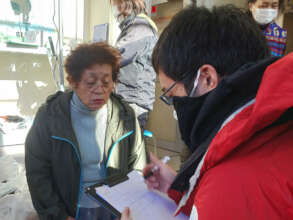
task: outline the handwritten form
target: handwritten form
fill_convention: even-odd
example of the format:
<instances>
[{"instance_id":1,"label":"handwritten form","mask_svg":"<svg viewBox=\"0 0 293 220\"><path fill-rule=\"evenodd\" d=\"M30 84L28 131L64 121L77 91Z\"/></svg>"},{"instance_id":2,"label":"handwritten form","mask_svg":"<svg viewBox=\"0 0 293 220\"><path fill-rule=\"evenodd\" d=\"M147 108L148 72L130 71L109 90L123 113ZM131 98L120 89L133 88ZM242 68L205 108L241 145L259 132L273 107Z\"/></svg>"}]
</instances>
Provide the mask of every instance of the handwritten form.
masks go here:
<instances>
[{"instance_id":1,"label":"handwritten form","mask_svg":"<svg viewBox=\"0 0 293 220\"><path fill-rule=\"evenodd\" d=\"M134 220L147 220L151 219L156 220L186 220L190 218L182 214L175 217L173 215L177 207L173 200L170 199L164 195L148 190L143 178L137 171L133 171L128 174L129 179L115 186L111 187L105 185L96 188L96 193L109 203L115 208L122 213L126 206L130 208L131 216Z\"/></svg>"}]
</instances>

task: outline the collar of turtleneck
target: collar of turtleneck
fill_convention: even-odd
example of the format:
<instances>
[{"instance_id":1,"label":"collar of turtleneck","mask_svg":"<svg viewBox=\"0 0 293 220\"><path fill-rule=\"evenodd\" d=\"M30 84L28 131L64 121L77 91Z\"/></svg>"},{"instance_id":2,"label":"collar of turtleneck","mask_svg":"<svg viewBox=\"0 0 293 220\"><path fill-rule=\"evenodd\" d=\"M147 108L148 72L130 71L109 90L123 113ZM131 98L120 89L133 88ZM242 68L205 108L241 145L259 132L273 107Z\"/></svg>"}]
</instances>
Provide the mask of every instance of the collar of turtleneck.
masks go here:
<instances>
[{"instance_id":1,"label":"collar of turtleneck","mask_svg":"<svg viewBox=\"0 0 293 220\"><path fill-rule=\"evenodd\" d=\"M74 92L71 100L71 103L72 109L73 107L75 111L86 114L94 115L99 111L97 110L93 110L89 109L86 105L83 104L78 95Z\"/></svg>"}]
</instances>

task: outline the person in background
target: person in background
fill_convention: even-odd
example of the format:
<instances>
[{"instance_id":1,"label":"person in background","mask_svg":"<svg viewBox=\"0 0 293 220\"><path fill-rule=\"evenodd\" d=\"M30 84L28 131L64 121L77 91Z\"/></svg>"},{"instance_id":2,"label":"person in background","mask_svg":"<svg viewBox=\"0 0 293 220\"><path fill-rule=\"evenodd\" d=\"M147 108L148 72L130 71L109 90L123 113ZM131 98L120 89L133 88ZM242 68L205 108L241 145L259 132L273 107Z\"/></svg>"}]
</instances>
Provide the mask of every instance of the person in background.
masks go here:
<instances>
[{"instance_id":1,"label":"person in background","mask_svg":"<svg viewBox=\"0 0 293 220\"><path fill-rule=\"evenodd\" d=\"M162 33L154 49L152 58L163 92L161 98L167 105L174 105L182 138L192 153L177 173L152 155L151 162L143 170L144 176L156 165L160 169L145 181L149 188L158 190L166 194L178 204L176 214L182 212L189 216L191 220L268 220L293 219L293 174L292 169L293 147L293 53L282 58L270 57L270 53L266 40L257 25L247 13L231 5L209 9L189 7L176 14ZM121 220L130 220L131 210L126 209L123 213Z\"/></svg>"},{"instance_id":2,"label":"person in background","mask_svg":"<svg viewBox=\"0 0 293 220\"><path fill-rule=\"evenodd\" d=\"M121 31L116 42L116 46L122 54L122 58L120 72L119 81L116 85L115 89L116 93L122 96L130 105L135 111L142 129L145 128L149 115L149 111L153 110L153 104L155 100L155 83L156 75L151 63L151 55L155 44L157 40L157 28L155 24L146 14L146 9L143 0L111 0L114 10L114 15L119 22Z\"/></svg>"},{"instance_id":3,"label":"person in background","mask_svg":"<svg viewBox=\"0 0 293 220\"><path fill-rule=\"evenodd\" d=\"M275 56L279 57L284 55L286 49L287 31L286 29L280 27L275 21L279 14L279 13L283 11L284 7L284 0L248 0L249 10L254 20L256 21L263 32L266 39L267 39L271 52L271 56Z\"/></svg>"},{"instance_id":4,"label":"person in background","mask_svg":"<svg viewBox=\"0 0 293 220\"><path fill-rule=\"evenodd\" d=\"M85 191L87 187L114 175L126 174L133 169L142 170L146 163L146 152L141 130L132 108L119 97L113 93L114 85L117 80L121 58L118 50L104 43L95 43L91 44L80 44L66 59L65 68L68 74L67 79L73 91L65 92L58 92L48 98L45 104L40 107L25 142L25 161L27 180L33 204L41 220L71 220L75 219L84 220L111 220L112 216L86 195ZM116 146L114 143L125 135Z\"/></svg>"}]
</instances>

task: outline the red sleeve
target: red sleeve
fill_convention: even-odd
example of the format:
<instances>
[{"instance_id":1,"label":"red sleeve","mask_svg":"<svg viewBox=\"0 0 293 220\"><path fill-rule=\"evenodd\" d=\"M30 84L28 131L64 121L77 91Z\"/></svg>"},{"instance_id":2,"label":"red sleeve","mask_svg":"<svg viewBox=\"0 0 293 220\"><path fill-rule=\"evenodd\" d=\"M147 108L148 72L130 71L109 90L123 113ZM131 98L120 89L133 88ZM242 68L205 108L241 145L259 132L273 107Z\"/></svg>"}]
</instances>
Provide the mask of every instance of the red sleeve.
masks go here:
<instances>
[{"instance_id":1,"label":"red sleeve","mask_svg":"<svg viewBox=\"0 0 293 220\"><path fill-rule=\"evenodd\" d=\"M171 199L175 201L177 205L178 205L181 199L184 194L181 193L175 190L169 189L168 191L168 195ZM185 215L189 216L192 208L193 202L193 200L188 200L185 206L183 206L180 210L181 213L182 211ZM193 191L191 195L191 197L194 197L195 191Z\"/></svg>"},{"instance_id":2,"label":"red sleeve","mask_svg":"<svg viewBox=\"0 0 293 220\"><path fill-rule=\"evenodd\" d=\"M267 219L274 220L285 219L286 214L287 210L281 205L285 199L281 196L285 193L281 193L280 185L278 186L280 179L273 180L270 176L272 174L266 172L267 167L262 167L259 171L255 172L254 170L258 170L258 166L257 165L253 168L245 169L250 166L249 162L247 160L247 164L242 164L242 167L235 163L225 163L207 172L200 181L197 192L193 198L193 205L197 208L198 220L212 220L217 219L222 220L247 220L258 219L263 220Z\"/></svg>"},{"instance_id":3,"label":"red sleeve","mask_svg":"<svg viewBox=\"0 0 293 220\"><path fill-rule=\"evenodd\" d=\"M181 195L183 194L179 192L170 188L169 187L168 193L168 197L175 201L176 204L178 205L183 195Z\"/></svg>"},{"instance_id":4,"label":"red sleeve","mask_svg":"<svg viewBox=\"0 0 293 220\"><path fill-rule=\"evenodd\" d=\"M237 174L234 178L229 174L222 173L215 171L205 173L198 186L196 194L194 195L193 204L196 207L199 220L212 220L216 219L235 220L235 219L240 220L254 219L254 217L249 218L249 209L254 209L254 207L250 207L251 203L249 201L249 195L245 196L245 189L243 188L241 193L241 184L239 183L240 179L237 179Z\"/></svg>"}]
</instances>

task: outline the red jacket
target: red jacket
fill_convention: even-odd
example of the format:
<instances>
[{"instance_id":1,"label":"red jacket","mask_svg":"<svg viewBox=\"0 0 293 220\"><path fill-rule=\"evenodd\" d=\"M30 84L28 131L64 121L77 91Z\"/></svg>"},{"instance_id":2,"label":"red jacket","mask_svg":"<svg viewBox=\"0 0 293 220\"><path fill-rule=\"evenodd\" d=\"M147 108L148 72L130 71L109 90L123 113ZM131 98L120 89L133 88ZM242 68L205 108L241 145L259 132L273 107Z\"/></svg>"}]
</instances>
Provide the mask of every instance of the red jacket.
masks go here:
<instances>
[{"instance_id":1,"label":"red jacket","mask_svg":"<svg viewBox=\"0 0 293 220\"><path fill-rule=\"evenodd\" d=\"M268 67L264 74L254 102L244 108L217 133L209 147L197 170L190 180L190 190L183 195L169 189L169 196L179 203L178 213L182 211L189 215L191 220L213 220L217 219L234 220L251 220L255 219L268 220L293 219L293 120L285 120L281 123L273 124L276 120L293 106L293 52Z\"/></svg>"}]
</instances>

